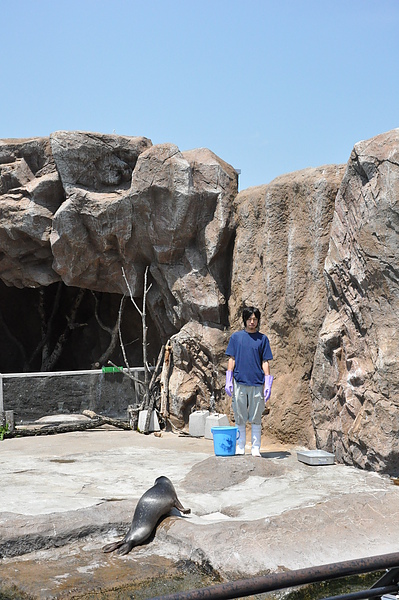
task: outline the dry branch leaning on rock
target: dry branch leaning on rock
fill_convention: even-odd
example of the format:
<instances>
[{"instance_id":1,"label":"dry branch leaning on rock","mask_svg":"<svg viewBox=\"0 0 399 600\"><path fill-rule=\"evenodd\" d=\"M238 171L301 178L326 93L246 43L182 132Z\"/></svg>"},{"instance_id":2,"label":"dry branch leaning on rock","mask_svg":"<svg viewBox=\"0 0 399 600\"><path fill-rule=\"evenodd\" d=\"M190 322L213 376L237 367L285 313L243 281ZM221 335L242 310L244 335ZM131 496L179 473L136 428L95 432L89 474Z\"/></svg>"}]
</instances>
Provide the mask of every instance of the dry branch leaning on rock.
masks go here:
<instances>
[{"instance_id":1,"label":"dry branch leaning on rock","mask_svg":"<svg viewBox=\"0 0 399 600\"><path fill-rule=\"evenodd\" d=\"M16 427L13 432L7 432L4 436L4 438L26 437L29 436L50 435L60 433L65 433L79 431L83 431L96 428L105 425L110 425L123 430L131 430L131 426L127 422L100 415L90 410L86 410L81 413L86 417L90 417L90 421L78 421L71 423L62 423L55 425L41 425L37 427L31 427L27 428Z\"/></svg>"}]
</instances>

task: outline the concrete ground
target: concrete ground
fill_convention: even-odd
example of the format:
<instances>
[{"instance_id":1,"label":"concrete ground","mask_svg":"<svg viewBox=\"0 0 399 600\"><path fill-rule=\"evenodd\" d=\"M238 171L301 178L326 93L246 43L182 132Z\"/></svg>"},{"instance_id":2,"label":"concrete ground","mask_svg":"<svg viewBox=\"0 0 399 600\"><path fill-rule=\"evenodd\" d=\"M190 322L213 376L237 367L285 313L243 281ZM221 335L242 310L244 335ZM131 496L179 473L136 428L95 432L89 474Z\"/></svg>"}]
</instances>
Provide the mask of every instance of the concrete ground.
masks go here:
<instances>
[{"instance_id":1,"label":"concrete ground","mask_svg":"<svg viewBox=\"0 0 399 600\"><path fill-rule=\"evenodd\" d=\"M261 458L246 456L220 457L214 455L213 441L163 432L161 437L104 427L87 431L44 436L7 439L0 443L0 462L2 489L0 500L0 582L7 587L14 585L35 598L51 598L78 595L91 590L103 590L153 578L167 577L184 561L192 561L209 573L213 570L224 580L258 575L281 570L302 568L398 551L399 533L399 487L388 477L342 465L310 466L297 460L297 449L263 441ZM183 505L191 509L191 515L181 515L176 511L159 525L154 538L124 557L102 553L102 545L121 538L129 527L137 501L161 474L170 478Z\"/></svg>"}]
</instances>

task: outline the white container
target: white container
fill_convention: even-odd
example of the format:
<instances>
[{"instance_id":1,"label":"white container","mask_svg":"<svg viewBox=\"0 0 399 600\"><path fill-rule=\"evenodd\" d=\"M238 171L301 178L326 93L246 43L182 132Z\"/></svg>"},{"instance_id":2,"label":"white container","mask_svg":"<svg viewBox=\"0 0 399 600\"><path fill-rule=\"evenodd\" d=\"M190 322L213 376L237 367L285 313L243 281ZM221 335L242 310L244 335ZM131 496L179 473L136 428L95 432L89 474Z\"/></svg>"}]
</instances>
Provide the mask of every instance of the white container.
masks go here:
<instances>
[{"instance_id":1,"label":"white container","mask_svg":"<svg viewBox=\"0 0 399 600\"><path fill-rule=\"evenodd\" d=\"M209 415L209 410L199 410L201 411L196 411L190 414L189 419L189 434L194 437L203 437L205 433L205 427L206 419Z\"/></svg>"},{"instance_id":2,"label":"white container","mask_svg":"<svg viewBox=\"0 0 399 600\"><path fill-rule=\"evenodd\" d=\"M297 457L298 461L302 462L309 465L329 465L334 464L335 460L335 455L326 451L320 450L307 450L303 451L297 451Z\"/></svg>"},{"instance_id":3,"label":"white container","mask_svg":"<svg viewBox=\"0 0 399 600\"><path fill-rule=\"evenodd\" d=\"M159 422L157 416L156 411L152 411L150 419L149 428L148 432L160 431ZM137 428L139 432L144 432L147 416L148 410L143 410L139 412L138 423Z\"/></svg>"},{"instance_id":4,"label":"white container","mask_svg":"<svg viewBox=\"0 0 399 600\"><path fill-rule=\"evenodd\" d=\"M215 413L211 413L206 419L205 424L205 428L204 437L207 439L213 439L213 435L211 431L211 427L224 426L229 426L230 424L227 415Z\"/></svg>"}]
</instances>

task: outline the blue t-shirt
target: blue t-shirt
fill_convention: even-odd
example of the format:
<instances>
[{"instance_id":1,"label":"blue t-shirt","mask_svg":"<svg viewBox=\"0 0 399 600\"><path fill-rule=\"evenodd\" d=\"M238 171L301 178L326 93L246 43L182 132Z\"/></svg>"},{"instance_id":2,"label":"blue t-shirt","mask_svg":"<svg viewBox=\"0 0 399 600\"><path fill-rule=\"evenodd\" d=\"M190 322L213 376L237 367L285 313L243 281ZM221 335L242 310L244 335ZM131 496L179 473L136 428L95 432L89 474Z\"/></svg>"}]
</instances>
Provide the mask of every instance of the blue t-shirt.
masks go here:
<instances>
[{"instance_id":1,"label":"blue t-shirt","mask_svg":"<svg viewBox=\"0 0 399 600\"><path fill-rule=\"evenodd\" d=\"M235 358L235 365L233 373L234 378L237 382L245 385L254 386L263 385L265 376L262 366L263 361L273 360L268 337L260 332L250 333L244 330L233 333L229 341L225 354Z\"/></svg>"}]
</instances>

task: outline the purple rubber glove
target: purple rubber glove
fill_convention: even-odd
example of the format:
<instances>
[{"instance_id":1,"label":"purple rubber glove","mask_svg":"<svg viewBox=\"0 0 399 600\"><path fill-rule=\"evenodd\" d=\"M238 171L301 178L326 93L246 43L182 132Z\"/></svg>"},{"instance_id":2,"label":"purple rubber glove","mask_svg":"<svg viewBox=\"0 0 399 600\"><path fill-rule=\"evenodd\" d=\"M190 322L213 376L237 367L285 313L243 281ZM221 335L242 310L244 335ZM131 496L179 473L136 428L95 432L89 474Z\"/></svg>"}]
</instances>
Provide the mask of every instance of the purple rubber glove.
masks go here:
<instances>
[{"instance_id":1,"label":"purple rubber glove","mask_svg":"<svg viewBox=\"0 0 399 600\"><path fill-rule=\"evenodd\" d=\"M227 394L231 397L233 393L233 371L227 370L226 373L226 379L225 390Z\"/></svg>"},{"instance_id":2,"label":"purple rubber glove","mask_svg":"<svg viewBox=\"0 0 399 600\"><path fill-rule=\"evenodd\" d=\"M264 396L265 404L269 398L270 398L272 385L274 377L270 375L265 375L264 392Z\"/></svg>"}]
</instances>

